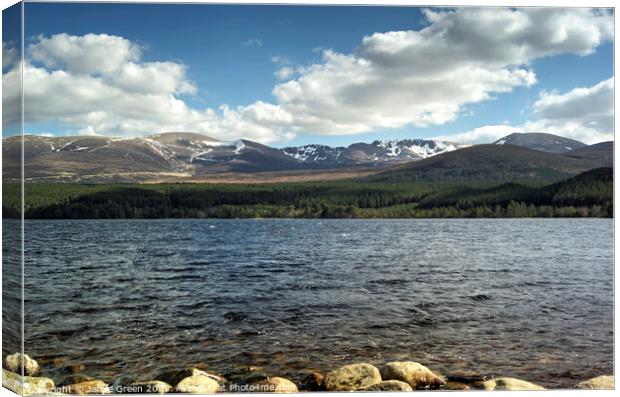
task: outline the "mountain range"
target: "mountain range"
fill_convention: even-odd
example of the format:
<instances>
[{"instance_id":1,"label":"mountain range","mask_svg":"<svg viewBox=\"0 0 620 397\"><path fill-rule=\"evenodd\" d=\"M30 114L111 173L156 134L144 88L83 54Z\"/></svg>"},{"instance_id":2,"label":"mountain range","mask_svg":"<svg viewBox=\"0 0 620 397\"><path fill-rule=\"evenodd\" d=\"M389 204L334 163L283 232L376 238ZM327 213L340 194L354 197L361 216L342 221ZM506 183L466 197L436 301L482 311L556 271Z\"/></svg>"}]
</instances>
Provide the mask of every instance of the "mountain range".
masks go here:
<instances>
[{"instance_id":1,"label":"mountain range","mask_svg":"<svg viewBox=\"0 0 620 397\"><path fill-rule=\"evenodd\" d=\"M275 148L247 140L221 141L196 133L174 132L135 138L116 138L96 136L54 137L26 135L23 140L26 179L30 181L49 182L161 182L233 181L243 175L242 181L287 180L322 180L328 174L331 179L370 175L374 178L392 180L441 180L485 178L507 180L547 176L555 179L576 174L594 168L613 165L613 141L590 146L574 140L550 134L534 133L513 133L489 145L465 145L444 141L423 139L379 140L369 143L355 143L345 147L332 147L324 145L307 145L296 147ZM3 139L3 179L8 180L19 179L21 168L22 139L18 136Z\"/></svg>"}]
</instances>

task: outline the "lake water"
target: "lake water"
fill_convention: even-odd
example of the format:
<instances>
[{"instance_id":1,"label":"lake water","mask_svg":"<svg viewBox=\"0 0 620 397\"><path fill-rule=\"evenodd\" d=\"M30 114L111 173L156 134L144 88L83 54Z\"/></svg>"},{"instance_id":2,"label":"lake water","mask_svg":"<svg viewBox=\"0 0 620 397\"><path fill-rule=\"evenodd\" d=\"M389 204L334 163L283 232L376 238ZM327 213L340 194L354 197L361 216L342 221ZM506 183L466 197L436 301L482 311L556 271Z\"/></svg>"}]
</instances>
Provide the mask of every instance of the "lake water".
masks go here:
<instances>
[{"instance_id":1,"label":"lake water","mask_svg":"<svg viewBox=\"0 0 620 397\"><path fill-rule=\"evenodd\" d=\"M87 374L110 381L123 372L145 380L164 369L203 363L220 374L241 366L263 366L268 374L293 377L306 369L324 371L349 363L364 361L378 364L393 360L414 360L442 373L464 370L528 379L548 387L570 387L582 379L613 372L613 221L597 219L524 219L502 220L456 219L448 220L148 220L26 221L26 352L46 364L45 370L56 377L58 364L84 363ZM6 246L15 235L5 235Z\"/></svg>"}]
</instances>

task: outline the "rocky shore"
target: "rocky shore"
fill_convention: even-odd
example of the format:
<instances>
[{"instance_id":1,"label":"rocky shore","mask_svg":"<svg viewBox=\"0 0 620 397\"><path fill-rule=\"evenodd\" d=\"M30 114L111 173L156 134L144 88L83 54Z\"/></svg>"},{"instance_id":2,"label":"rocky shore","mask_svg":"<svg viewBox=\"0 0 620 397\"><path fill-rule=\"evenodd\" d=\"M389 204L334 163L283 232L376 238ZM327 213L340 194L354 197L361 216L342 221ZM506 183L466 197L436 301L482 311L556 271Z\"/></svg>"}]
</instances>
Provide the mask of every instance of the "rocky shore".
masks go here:
<instances>
[{"instance_id":1,"label":"rocky shore","mask_svg":"<svg viewBox=\"0 0 620 397\"><path fill-rule=\"evenodd\" d=\"M411 361L389 362L377 367L367 363L356 363L343 366L324 373L310 372L306 374L296 383L286 378L265 373L258 367L245 367L224 375L219 375L197 368L188 368L163 372L150 381L138 381L131 375L121 375L110 383L87 375L84 365L71 366L71 374L56 382L51 378L42 376L38 362L27 355L16 353L5 357L2 380L3 386L19 394L28 395L47 395L70 394L75 395L96 394L175 393L208 394L223 392L289 393L303 391L362 391L366 392L395 391L407 391L431 389L456 390L543 390L544 388L528 381L507 377L498 377L465 372L456 372L449 374L439 374L419 363ZM614 376L604 375L576 383L574 389L614 389Z\"/></svg>"}]
</instances>

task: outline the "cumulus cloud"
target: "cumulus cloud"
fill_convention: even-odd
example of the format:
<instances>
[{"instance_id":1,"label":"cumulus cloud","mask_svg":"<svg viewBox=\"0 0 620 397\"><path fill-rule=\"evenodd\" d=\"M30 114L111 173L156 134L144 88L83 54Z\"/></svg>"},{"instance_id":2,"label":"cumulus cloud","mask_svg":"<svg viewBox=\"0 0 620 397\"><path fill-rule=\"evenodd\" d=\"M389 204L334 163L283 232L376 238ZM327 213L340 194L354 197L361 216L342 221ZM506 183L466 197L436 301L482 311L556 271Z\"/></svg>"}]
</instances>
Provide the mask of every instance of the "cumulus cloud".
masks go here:
<instances>
[{"instance_id":1,"label":"cumulus cloud","mask_svg":"<svg viewBox=\"0 0 620 397\"><path fill-rule=\"evenodd\" d=\"M534 114L544 119L561 120L571 120L578 119L583 120L592 125L599 125L607 131L611 130L612 126L613 85L614 79L610 78L591 87L581 88L576 88L565 94L549 93L543 92L533 106Z\"/></svg>"},{"instance_id":2,"label":"cumulus cloud","mask_svg":"<svg viewBox=\"0 0 620 397\"><path fill-rule=\"evenodd\" d=\"M13 46L7 43L3 42L2 45L2 69L10 68L15 65L18 60L19 56L18 50Z\"/></svg>"},{"instance_id":3,"label":"cumulus cloud","mask_svg":"<svg viewBox=\"0 0 620 397\"><path fill-rule=\"evenodd\" d=\"M535 131L548 131L589 143L593 143L613 139L614 117L613 99L614 95L614 79L610 78L590 87L576 88L564 94L543 92L533 106L533 113L538 119L524 124L524 129Z\"/></svg>"},{"instance_id":4,"label":"cumulus cloud","mask_svg":"<svg viewBox=\"0 0 620 397\"><path fill-rule=\"evenodd\" d=\"M103 34L87 34L83 36L74 36L65 33L54 35L50 37L40 36L27 49L29 57L33 62L39 62L48 68L57 69L63 69L70 73L81 74L114 73L129 62L136 61L140 58L140 48L125 38Z\"/></svg>"},{"instance_id":5,"label":"cumulus cloud","mask_svg":"<svg viewBox=\"0 0 620 397\"><path fill-rule=\"evenodd\" d=\"M581 9L533 8L522 9L476 8L464 8L453 11L424 11L429 25L421 30L397 31L373 34L365 37L354 53L345 54L323 49L323 62L300 69L299 78L277 85L273 91L279 105L295 115L295 125L306 131L324 134L352 134L384 128L397 128L409 125L424 127L431 125L441 125L457 118L463 106L491 99L497 93L508 92L519 86L530 86L537 82L535 73L528 65L533 59L564 53L589 54L602 42L613 36L613 23L611 15L606 11Z\"/></svg>"},{"instance_id":6,"label":"cumulus cloud","mask_svg":"<svg viewBox=\"0 0 620 397\"><path fill-rule=\"evenodd\" d=\"M274 103L256 102L246 106L199 110L189 107L178 95L196 93L196 86L187 78L185 66L177 62L143 62L140 47L122 37L103 35L72 36L64 34L38 38L29 46L25 77L28 120L58 119L85 131L116 134L140 134L182 129L202 132L221 138L242 137L267 143L287 139L301 132L324 134L353 134L412 125L421 127L442 125L459 117L468 105L493 99L496 94L535 84L536 76L530 65L533 59L565 53L588 55L603 42L613 37L613 16L606 10L567 8L463 8L455 10L425 10L426 26L419 30L381 32L365 36L352 54L321 48L321 61L310 65L293 67L282 63L284 57L274 57L273 62L279 66L275 74L282 81L273 88ZM242 45L262 45L261 39L250 38ZM540 113L540 120L561 120L551 116ZM10 71L3 79L10 78Z\"/></svg>"},{"instance_id":7,"label":"cumulus cloud","mask_svg":"<svg viewBox=\"0 0 620 397\"><path fill-rule=\"evenodd\" d=\"M501 124L497 125L488 125L476 128L472 130L460 133L448 135L444 135L433 137L436 139L467 144L490 143L512 133L519 132L523 132L522 128L517 126L512 126L508 124Z\"/></svg>"},{"instance_id":8,"label":"cumulus cloud","mask_svg":"<svg viewBox=\"0 0 620 397\"><path fill-rule=\"evenodd\" d=\"M517 126L505 125L489 125L477 128L473 130L461 133L435 137L440 139L464 143L488 143L514 132L540 132L551 133L567 137L591 144L613 139L614 117L613 99L614 91L614 80L611 78L600 82L590 87L580 87L565 93L555 93L541 92L537 101L533 104L532 108L534 119Z\"/></svg>"},{"instance_id":9,"label":"cumulus cloud","mask_svg":"<svg viewBox=\"0 0 620 397\"><path fill-rule=\"evenodd\" d=\"M98 35L72 36L62 34L49 37L39 37L27 47L23 73L25 106L24 115L26 122L58 121L72 128L72 132L88 135L143 135L166 131L196 131L206 133L222 139L234 139L242 137L267 143L291 138L290 134L274 123L285 125L288 121L280 116L282 112L273 105L258 102L242 108L230 108L224 105L217 109L194 109L179 98L179 94L194 94L197 88L187 77L185 65L175 62L143 62L139 48L129 41L118 36ZM21 62L3 74L3 126L14 125L20 122ZM265 120L264 112L270 112L270 120Z\"/></svg>"}]
</instances>

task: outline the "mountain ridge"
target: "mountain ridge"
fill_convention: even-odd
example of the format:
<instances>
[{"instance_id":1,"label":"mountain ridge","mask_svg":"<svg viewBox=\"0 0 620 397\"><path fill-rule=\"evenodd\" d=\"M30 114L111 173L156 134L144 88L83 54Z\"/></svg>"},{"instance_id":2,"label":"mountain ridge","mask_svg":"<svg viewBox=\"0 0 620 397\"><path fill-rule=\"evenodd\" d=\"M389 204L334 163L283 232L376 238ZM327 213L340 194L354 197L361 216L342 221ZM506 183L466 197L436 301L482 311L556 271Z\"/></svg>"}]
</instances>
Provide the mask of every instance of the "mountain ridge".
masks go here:
<instances>
[{"instance_id":1,"label":"mountain ridge","mask_svg":"<svg viewBox=\"0 0 620 397\"><path fill-rule=\"evenodd\" d=\"M24 135L24 153L26 161L26 180L97 181L98 176L105 176L105 181L128 182L142 182L150 180L157 173L183 178L230 172L242 173L317 170L356 168L380 168L393 163L422 159L447 151L456 150L462 145L434 140L413 140L375 141L371 143L357 143L344 147L333 148L325 145L308 145L297 147L275 148L248 140L221 141L202 134L182 132L170 132L135 138L120 138L93 136L50 137L37 135ZM5 178L20 174L21 161L21 137L3 138L3 174Z\"/></svg>"},{"instance_id":2,"label":"mountain ridge","mask_svg":"<svg viewBox=\"0 0 620 397\"><path fill-rule=\"evenodd\" d=\"M275 148L245 139L222 141L202 134L186 132L170 132L135 138L119 138L95 136L50 137L35 135L24 135L25 175L26 181L47 182L125 183L192 182L260 181L297 180L302 181L364 177L379 179L418 179L427 181L438 180L470 179L481 177L497 180L534 179L567 177L596 167L613 166L613 141L588 146L580 142L549 134L511 134L492 144L468 145L429 139L377 140L370 143L360 142L348 146L306 145L295 147ZM3 175L5 180L18 180L21 174L21 136L3 138ZM564 145L565 152L558 153L558 145Z\"/></svg>"}]
</instances>

